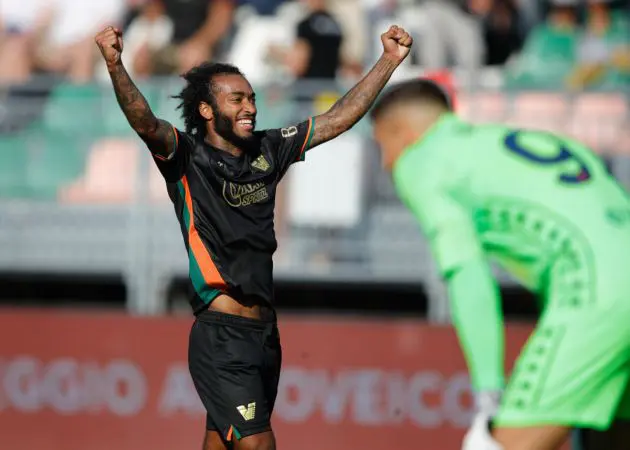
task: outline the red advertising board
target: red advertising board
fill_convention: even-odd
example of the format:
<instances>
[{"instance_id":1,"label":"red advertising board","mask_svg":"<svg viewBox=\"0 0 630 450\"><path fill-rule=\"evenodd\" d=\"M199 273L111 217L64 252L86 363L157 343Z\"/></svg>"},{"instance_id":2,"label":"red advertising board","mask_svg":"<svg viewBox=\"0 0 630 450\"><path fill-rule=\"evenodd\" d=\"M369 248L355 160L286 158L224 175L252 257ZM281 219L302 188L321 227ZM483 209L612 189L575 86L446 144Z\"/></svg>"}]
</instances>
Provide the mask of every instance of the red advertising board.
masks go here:
<instances>
[{"instance_id":1,"label":"red advertising board","mask_svg":"<svg viewBox=\"0 0 630 450\"><path fill-rule=\"evenodd\" d=\"M136 318L112 313L5 310L0 313L0 448L11 450L147 450L200 449L204 427L204 413L189 376L186 361L187 342L191 318ZM280 327L284 351L284 367L274 419L280 449L321 450L388 450L395 448L457 449L471 413L471 397L463 359L451 328L430 326L420 321L404 320L339 319L319 316L308 318L288 316L281 319ZM511 326L508 331L508 361L512 360L529 333L529 326Z\"/></svg>"}]
</instances>

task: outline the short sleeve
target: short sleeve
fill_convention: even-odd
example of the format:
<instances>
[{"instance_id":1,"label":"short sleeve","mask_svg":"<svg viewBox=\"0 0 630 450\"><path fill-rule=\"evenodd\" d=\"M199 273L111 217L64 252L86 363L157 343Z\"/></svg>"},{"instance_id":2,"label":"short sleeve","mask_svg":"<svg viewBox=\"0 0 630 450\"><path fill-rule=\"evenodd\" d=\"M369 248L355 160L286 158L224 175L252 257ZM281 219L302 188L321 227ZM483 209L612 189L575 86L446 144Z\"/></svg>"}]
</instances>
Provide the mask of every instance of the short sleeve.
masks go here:
<instances>
[{"instance_id":1,"label":"short sleeve","mask_svg":"<svg viewBox=\"0 0 630 450\"><path fill-rule=\"evenodd\" d=\"M298 24L297 29L297 38L302 39L309 41L311 40L312 36L312 31L309 18L307 18Z\"/></svg>"},{"instance_id":2,"label":"short sleeve","mask_svg":"<svg viewBox=\"0 0 630 450\"><path fill-rule=\"evenodd\" d=\"M484 256L471 212L467 206L453 195L453 174L448 165L422 156L422 148L415 152L412 148L396 165L394 172L394 183L402 201L410 210L419 223L429 243L441 273L445 276L471 260L476 260Z\"/></svg>"},{"instance_id":3,"label":"short sleeve","mask_svg":"<svg viewBox=\"0 0 630 450\"><path fill-rule=\"evenodd\" d=\"M314 118L309 119L294 126L284 128L267 130L265 133L267 138L270 139L280 172L282 173L286 172L292 163L304 160L306 150L308 149L314 130Z\"/></svg>"},{"instance_id":4,"label":"short sleeve","mask_svg":"<svg viewBox=\"0 0 630 450\"><path fill-rule=\"evenodd\" d=\"M157 167L167 182L174 183L180 180L184 175L190 160L190 156L194 148L194 139L186 133L180 131L173 126L174 131L175 147L175 151L167 158L152 152L153 158Z\"/></svg>"}]
</instances>

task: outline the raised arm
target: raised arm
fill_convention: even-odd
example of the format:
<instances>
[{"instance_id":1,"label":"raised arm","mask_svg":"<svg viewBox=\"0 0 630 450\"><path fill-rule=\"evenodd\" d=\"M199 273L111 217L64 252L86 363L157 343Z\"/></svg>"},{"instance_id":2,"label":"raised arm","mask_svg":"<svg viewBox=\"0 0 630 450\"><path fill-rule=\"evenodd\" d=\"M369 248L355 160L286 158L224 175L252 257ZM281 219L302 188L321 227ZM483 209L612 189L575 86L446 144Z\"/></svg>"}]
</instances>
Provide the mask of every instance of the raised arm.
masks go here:
<instances>
[{"instance_id":1,"label":"raised arm","mask_svg":"<svg viewBox=\"0 0 630 450\"><path fill-rule=\"evenodd\" d=\"M110 26L105 29L96 36L95 40L102 54L111 78L117 100L131 127L144 141L152 153L168 159L176 149L176 139L175 132L171 124L156 117L151 110L146 100L134 83L121 61L121 55L123 48L122 32L118 29Z\"/></svg>"},{"instance_id":2,"label":"raised arm","mask_svg":"<svg viewBox=\"0 0 630 450\"><path fill-rule=\"evenodd\" d=\"M314 130L309 149L336 137L348 130L358 122L366 113L395 70L408 55L413 41L411 37L403 28L393 26L381 36L384 51L382 55L374 66L365 77L340 99L325 113L314 118Z\"/></svg>"}]
</instances>

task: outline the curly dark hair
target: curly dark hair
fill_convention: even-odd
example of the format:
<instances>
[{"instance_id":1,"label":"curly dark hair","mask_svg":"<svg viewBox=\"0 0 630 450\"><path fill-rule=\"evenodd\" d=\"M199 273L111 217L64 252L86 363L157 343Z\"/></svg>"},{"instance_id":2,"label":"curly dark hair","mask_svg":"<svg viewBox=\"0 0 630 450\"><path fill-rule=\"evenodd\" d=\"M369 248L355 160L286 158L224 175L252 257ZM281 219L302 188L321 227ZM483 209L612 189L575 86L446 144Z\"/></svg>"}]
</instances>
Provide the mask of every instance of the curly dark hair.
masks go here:
<instances>
[{"instance_id":1,"label":"curly dark hair","mask_svg":"<svg viewBox=\"0 0 630 450\"><path fill-rule=\"evenodd\" d=\"M182 76L186 81L186 85L179 94L172 97L182 101L177 108L182 110L182 117L185 123L186 132L190 133L203 139L206 134L206 121L199 112L199 103L206 102L212 107L213 111L217 111L217 105L214 93L213 77L217 75L232 74L243 76L240 70L231 64L207 62L193 68Z\"/></svg>"}]
</instances>

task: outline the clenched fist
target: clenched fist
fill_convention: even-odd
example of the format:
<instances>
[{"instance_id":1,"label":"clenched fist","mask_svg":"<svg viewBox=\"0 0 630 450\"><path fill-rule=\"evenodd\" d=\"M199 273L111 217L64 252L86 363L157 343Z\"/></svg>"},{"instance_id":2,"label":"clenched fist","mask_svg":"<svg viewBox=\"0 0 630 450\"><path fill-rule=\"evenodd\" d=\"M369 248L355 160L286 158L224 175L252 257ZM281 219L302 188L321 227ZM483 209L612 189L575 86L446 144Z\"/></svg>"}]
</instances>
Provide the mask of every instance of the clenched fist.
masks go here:
<instances>
[{"instance_id":1,"label":"clenched fist","mask_svg":"<svg viewBox=\"0 0 630 450\"><path fill-rule=\"evenodd\" d=\"M117 65L121 63L121 55L123 48L122 31L117 28L109 26L95 36L95 41L100 50L105 61L108 66L109 67Z\"/></svg>"},{"instance_id":2,"label":"clenched fist","mask_svg":"<svg viewBox=\"0 0 630 450\"><path fill-rule=\"evenodd\" d=\"M394 25L389 28L389 30L381 35L381 39L385 55L399 64L406 58L410 51L413 41L412 37L402 28Z\"/></svg>"}]
</instances>

